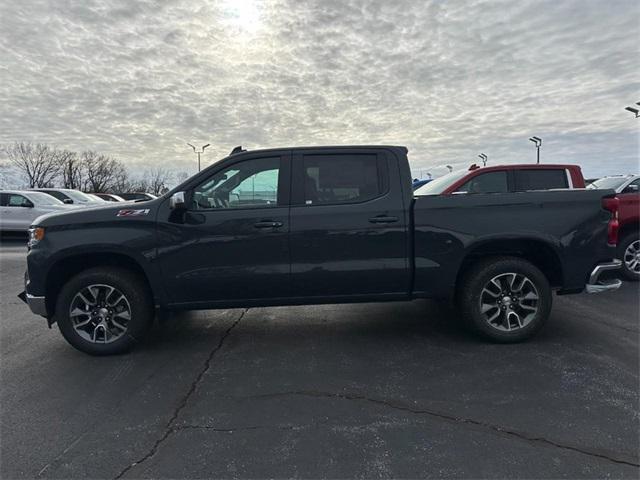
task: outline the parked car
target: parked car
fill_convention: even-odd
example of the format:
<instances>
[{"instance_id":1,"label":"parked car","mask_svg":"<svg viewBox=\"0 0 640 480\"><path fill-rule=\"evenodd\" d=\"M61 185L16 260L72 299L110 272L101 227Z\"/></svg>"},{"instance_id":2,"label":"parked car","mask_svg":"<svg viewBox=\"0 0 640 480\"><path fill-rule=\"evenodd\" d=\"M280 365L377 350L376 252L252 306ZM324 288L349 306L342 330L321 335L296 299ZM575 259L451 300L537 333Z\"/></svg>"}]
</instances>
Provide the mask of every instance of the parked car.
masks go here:
<instances>
[{"instance_id":1,"label":"parked car","mask_svg":"<svg viewBox=\"0 0 640 480\"><path fill-rule=\"evenodd\" d=\"M80 191L72 189L54 188L38 188L33 190L44 193L45 193L56 198L66 204L76 204L86 206L93 206L103 204L102 200L93 198L90 196Z\"/></svg>"},{"instance_id":2,"label":"parked car","mask_svg":"<svg viewBox=\"0 0 640 480\"><path fill-rule=\"evenodd\" d=\"M136 192L134 193L119 193L118 196L128 201L146 201L153 200L158 197L150 193L142 192Z\"/></svg>"},{"instance_id":3,"label":"parked car","mask_svg":"<svg viewBox=\"0 0 640 480\"><path fill-rule=\"evenodd\" d=\"M602 272L620 268L621 262L615 259L617 203L615 192L583 189L471 195L413 195L406 147L372 146L366 147L326 147L260 150L235 153L195 175L162 197L137 205L115 205L93 210L79 209L69 214L43 216L32 226L23 297L33 312L45 317L50 325L57 322L63 336L73 346L89 354L104 355L125 351L141 338L153 320L156 309L198 309L407 300L418 298L454 299L475 331L497 342L515 342L529 338L542 328L550 313L553 294L594 293L619 288L621 281L601 279Z\"/></svg>"},{"instance_id":4,"label":"parked car","mask_svg":"<svg viewBox=\"0 0 640 480\"><path fill-rule=\"evenodd\" d=\"M433 180L431 179L414 179L412 183L412 189L415 190L424 185L425 185Z\"/></svg>"},{"instance_id":5,"label":"parked car","mask_svg":"<svg viewBox=\"0 0 640 480\"><path fill-rule=\"evenodd\" d=\"M113 194L101 193L94 193L93 195L97 196L106 201L113 202L124 202L125 200L121 197L117 195Z\"/></svg>"},{"instance_id":6,"label":"parked car","mask_svg":"<svg viewBox=\"0 0 640 480\"><path fill-rule=\"evenodd\" d=\"M419 195L435 195L519 192L541 190L585 188L585 182L580 167L576 165L544 164L520 164L516 165L503 165L484 167L478 167L474 165L469 170L458 170L433 180L416 191Z\"/></svg>"},{"instance_id":7,"label":"parked car","mask_svg":"<svg viewBox=\"0 0 640 480\"><path fill-rule=\"evenodd\" d=\"M106 200L95 194L89 193L85 193L85 194L93 199L98 201L101 203L106 202Z\"/></svg>"},{"instance_id":8,"label":"parked car","mask_svg":"<svg viewBox=\"0 0 640 480\"><path fill-rule=\"evenodd\" d=\"M613 189L617 192L619 200L619 218L620 240L618 247L617 258L623 261L622 273L629 280L636 281L640 280L640 175L617 175L604 177L592 183L588 188L597 189Z\"/></svg>"},{"instance_id":9,"label":"parked car","mask_svg":"<svg viewBox=\"0 0 640 480\"><path fill-rule=\"evenodd\" d=\"M71 207L52 197L41 192L12 190L2 190L0 193L0 231L5 232L26 232L35 219L44 214L54 212L68 211Z\"/></svg>"}]
</instances>

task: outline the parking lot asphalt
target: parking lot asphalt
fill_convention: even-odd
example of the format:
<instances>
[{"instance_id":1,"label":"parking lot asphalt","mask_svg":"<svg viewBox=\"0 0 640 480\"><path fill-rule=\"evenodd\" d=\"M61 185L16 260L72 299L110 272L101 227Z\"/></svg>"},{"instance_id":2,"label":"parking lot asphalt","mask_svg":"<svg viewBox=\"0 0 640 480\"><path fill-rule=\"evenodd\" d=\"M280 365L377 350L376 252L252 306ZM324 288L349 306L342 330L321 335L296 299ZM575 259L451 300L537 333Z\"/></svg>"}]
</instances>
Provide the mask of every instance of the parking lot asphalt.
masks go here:
<instances>
[{"instance_id":1,"label":"parking lot asphalt","mask_svg":"<svg viewBox=\"0 0 640 480\"><path fill-rule=\"evenodd\" d=\"M449 307L428 301L191 312L169 315L132 354L95 359L74 350L15 296L21 290L26 250L22 241L0 245L0 357L1 384L0 477L5 478L261 478L270 477L391 478L445 477L486 478L637 478L639 474L639 285L626 282L620 290L604 294L555 297L552 316L546 328L532 341L514 345L489 344L464 331Z\"/></svg>"}]
</instances>

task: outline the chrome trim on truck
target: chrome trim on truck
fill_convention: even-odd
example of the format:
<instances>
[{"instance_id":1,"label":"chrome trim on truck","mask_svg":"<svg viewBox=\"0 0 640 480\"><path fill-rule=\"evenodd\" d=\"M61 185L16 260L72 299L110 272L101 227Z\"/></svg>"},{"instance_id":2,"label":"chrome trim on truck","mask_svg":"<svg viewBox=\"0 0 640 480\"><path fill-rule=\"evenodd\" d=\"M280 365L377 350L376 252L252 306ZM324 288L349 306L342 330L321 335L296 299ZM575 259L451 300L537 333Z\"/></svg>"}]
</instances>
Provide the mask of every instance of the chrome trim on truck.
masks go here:
<instances>
[{"instance_id":1,"label":"chrome trim on truck","mask_svg":"<svg viewBox=\"0 0 640 480\"><path fill-rule=\"evenodd\" d=\"M622 283L619 279L600 280L600 275L606 271L617 270L621 268L622 264L621 260L614 260L610 262L598 264L593 270L589 278L589 281L586 285L586 293L600 293L606 291L618 289Z\"/></svg>"}]
</instances>

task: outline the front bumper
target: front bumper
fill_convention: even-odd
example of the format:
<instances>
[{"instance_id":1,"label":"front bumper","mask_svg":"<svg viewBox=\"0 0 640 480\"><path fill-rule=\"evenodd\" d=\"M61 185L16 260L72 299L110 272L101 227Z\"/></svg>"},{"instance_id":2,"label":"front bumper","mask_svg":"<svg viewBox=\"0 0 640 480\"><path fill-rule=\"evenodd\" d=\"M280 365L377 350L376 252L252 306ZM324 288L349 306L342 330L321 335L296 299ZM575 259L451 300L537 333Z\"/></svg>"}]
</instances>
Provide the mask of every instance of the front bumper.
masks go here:
<instances>
[{"instance_id":1,"label":"front bumper","mask_svg":"<svg viewBox=\"0 0 640 480\"><path fill-rule=\"evenodd\" d=\"M44 296L34 296L24 291L17 295L20 299L28 305L31 311L35 314L47 317L46 300Z\"/></svg>"},{"instance_id":2,"label":"front bumper","mask_svg":"<svg viewBox=\"0 0 640 480\"><path fill-rule=\"evenodd\" d=\"M613 260L610 262L602 263L597 265L593 270L586 285L586 293L599 293L618 289L622 283L620 279L609 279L601 280L600 277L604 272L621 269L622 264L621 260Z\"/></svg>"}]
</instances>

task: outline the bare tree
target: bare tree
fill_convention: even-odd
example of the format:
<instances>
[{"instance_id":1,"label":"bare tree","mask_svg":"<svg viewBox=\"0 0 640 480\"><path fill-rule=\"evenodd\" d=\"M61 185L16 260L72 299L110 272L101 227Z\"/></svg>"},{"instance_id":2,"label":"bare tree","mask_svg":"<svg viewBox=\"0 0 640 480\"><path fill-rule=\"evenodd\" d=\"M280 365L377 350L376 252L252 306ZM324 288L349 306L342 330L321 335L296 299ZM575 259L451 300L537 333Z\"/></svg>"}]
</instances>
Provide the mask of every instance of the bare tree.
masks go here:
<instances>
[{"instance_id":1,"label":"bare tree","mask_svg":"<svg viewBox=\"0 0 640 480\"><path fill-rule=\"evenodd\" d=\"M106 193L112 189L117 182L117 178L126 172L124 165L117 160L93 151L86 151L81 154L81 159L84 170L85 177L83 182L83 186L85 190L97 193Z\"/></svg>"},{"instance_id":2,"label":"bare tree","mask_svg":"<svg viewBox=\"0 0 640 480\"><path fill-rule=\"evenodd\" d=\"M29 188L51 186L60 173L61 169L61 165L56 151L44 144L35 144L27 142L17 142L4 149L9 163L15 167L20 173L26 177Z\"/></svg>"},{"instance_id":3,"label":"bare tree","mask_svg":"<svg viewBox=\"0 0 640 480\"><path fill-rule=\"evenodd\" d=\"M188 172L184 171L179 171L175 176L177 183L182 183L187 180L190 176Z\"/></svg>"},{"instance_id":4,"label":"bare tree","mask_svg":"<svg viewBox=\"0 0 640 480\"><path fill-rule=\"evenodd\" d=\"M83 172L82 164L78 158L77 153L66 150L56 151L61 168L62 180L62 184L63 188L78 189L82 188Z\"/></svg>"},{"instance_id":5,"label":"bare tree","mask_svg":"<svg viewBox=\"0 0 640 480\"><path fill-rule=\"evenodd\" d=\"M132 182L130 178L127 170L123 168L115 176L114 181L111 188L112 191L108 193L123 193L128 192L132 190Z\"/></svg>"},{"instance_id":6,"label":"bare tree","mask_svg":"<svg viewBox=\"0 0 640 480\"><path fill-rule=\"evenodd\" d=\"M167 185L170 180L172 175L167 169L161 168L151 168L147 173L144 178L147 184L147 188L146 191L155 195L159 195L167 191L168 189Z\"/></svg>"}]
</instances>

